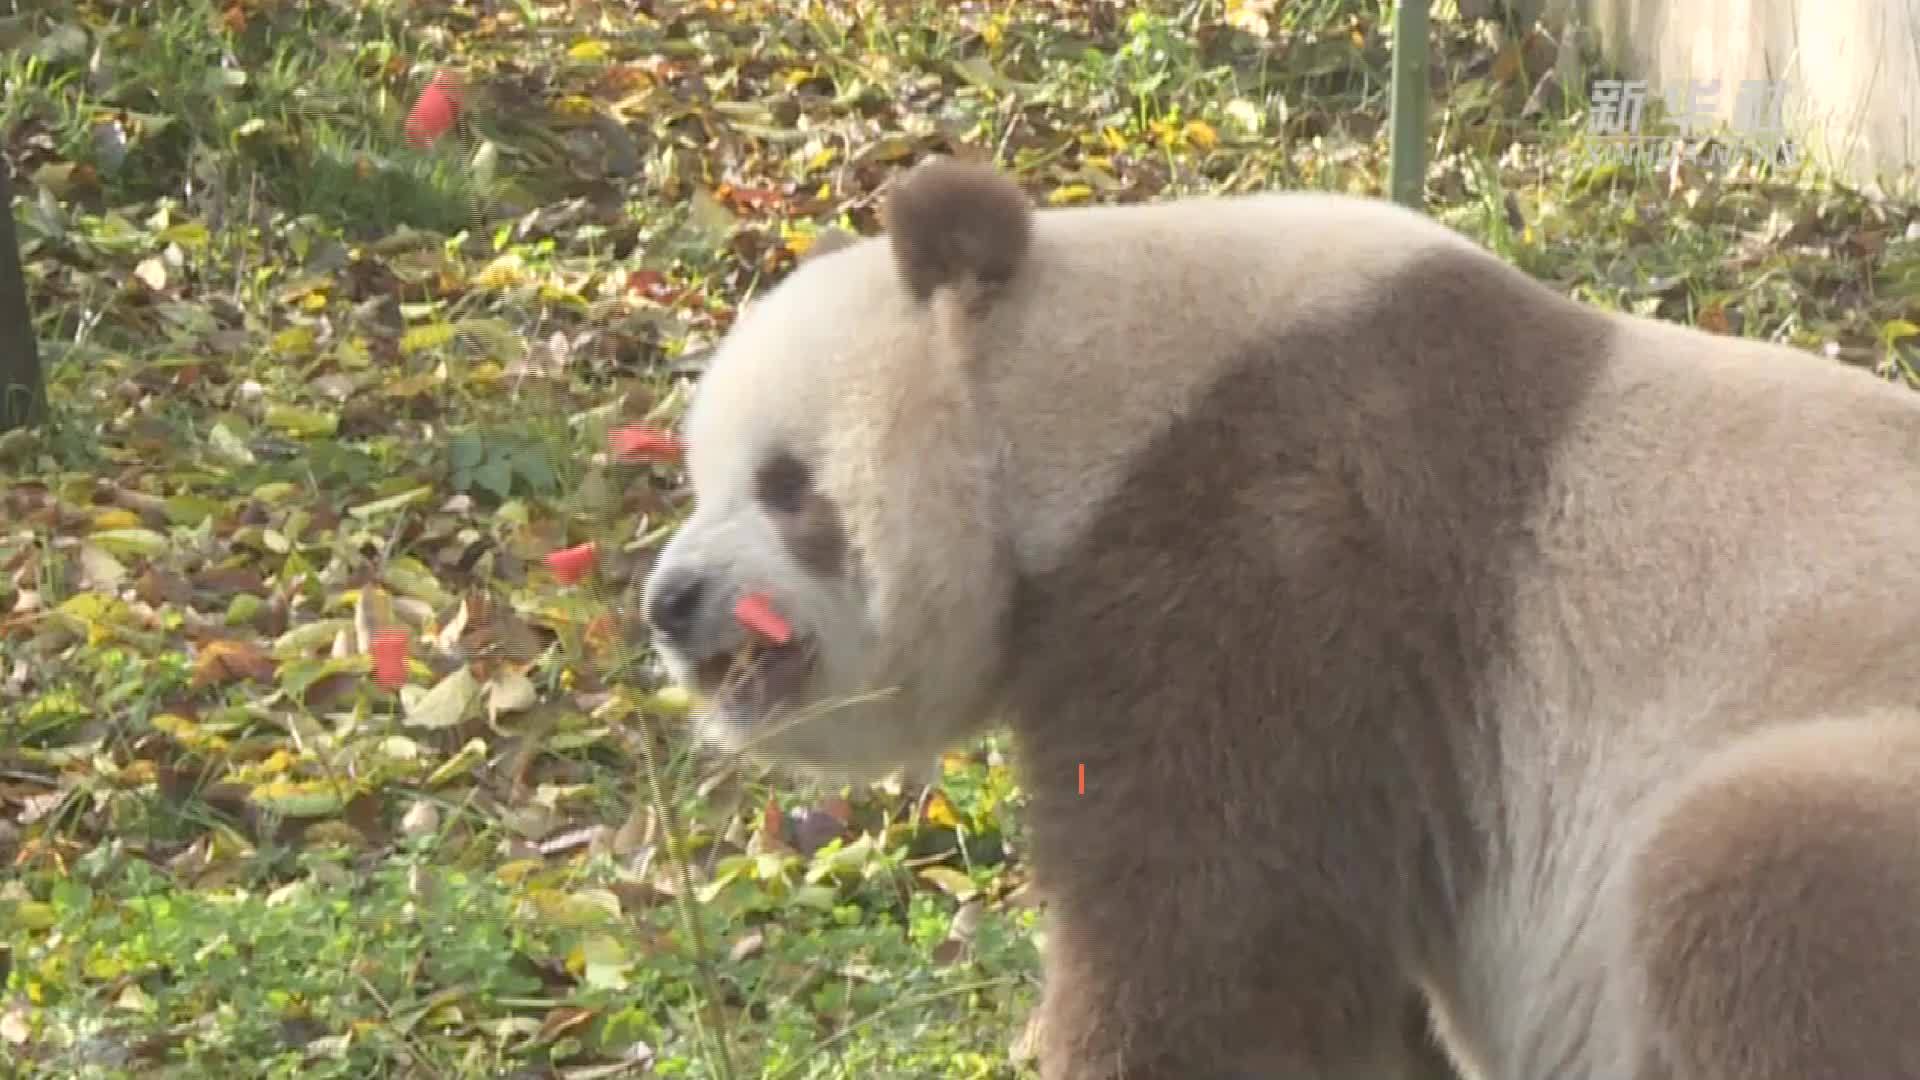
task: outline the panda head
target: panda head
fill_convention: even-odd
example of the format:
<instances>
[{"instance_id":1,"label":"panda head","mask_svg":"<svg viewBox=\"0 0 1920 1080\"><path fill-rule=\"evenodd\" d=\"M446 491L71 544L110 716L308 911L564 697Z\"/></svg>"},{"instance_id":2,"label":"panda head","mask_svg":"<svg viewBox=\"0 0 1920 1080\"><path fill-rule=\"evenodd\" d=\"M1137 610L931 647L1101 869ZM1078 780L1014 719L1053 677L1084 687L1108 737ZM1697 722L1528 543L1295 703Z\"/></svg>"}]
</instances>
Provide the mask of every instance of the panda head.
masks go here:
<instances>
[{"instance_id":1,"label":"panda head","mask_svg":"<svg viewBox=\"0 0 1920 1080\"><path fill-rule=\"evenodd\" d=\"M1018 186L986 167L945 160L922 166L898 183L884 210L885 238L821 243L785 281L748 306L715 351L683 424L694 509L657 558L641 590L641 613L669 675L703 699L697 731L709 745L816 776L867 779L930 760L992 720L1013 577L999 475L1006 454L981 387L975 348L979 320L1020 288L1032 227L1032 206ZM742 625L735 605L753 593L762 596L792 631L783 644Z\"/></svg>"}]
</instances>

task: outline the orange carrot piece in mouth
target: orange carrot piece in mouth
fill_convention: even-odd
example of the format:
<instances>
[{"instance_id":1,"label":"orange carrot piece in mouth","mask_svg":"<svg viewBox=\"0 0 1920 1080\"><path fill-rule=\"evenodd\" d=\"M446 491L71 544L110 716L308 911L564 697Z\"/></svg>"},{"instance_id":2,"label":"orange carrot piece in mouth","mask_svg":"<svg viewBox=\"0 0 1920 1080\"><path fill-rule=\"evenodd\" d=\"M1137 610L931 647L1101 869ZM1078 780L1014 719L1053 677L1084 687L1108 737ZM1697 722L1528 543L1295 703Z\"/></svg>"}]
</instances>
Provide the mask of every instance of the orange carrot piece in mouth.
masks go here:
<instances>
[{"instance_id":1,"label":"orange carrot piece in mouth","mask_svg":"<svg viewBox=\"0 0 1920 1080\"><path fill-rule=\"evenodd\" d=\"M778 645L786 645L792 640L792 631L790 625L773 607L764 593L752 592L742 596L735 604L735 616L742 625Z\"/></svg>"}]
</instances>

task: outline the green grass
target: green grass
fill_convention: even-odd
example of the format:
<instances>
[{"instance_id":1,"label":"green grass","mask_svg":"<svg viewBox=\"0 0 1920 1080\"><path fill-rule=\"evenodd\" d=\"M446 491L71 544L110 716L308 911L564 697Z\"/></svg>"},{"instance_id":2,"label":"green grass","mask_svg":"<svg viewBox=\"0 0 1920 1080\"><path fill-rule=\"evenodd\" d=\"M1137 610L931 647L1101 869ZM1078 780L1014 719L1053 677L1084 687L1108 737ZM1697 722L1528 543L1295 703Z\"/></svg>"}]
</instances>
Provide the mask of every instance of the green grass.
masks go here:
<instances>
[{"instance_id":1,"label":"green grass","mask_svg":"<svg viewBox=\"0 0 1920 1080\"><path fill-rule=\"evenodd\" d=\"M23 181L16 212L51 373L52 423L0 439L0 1054L8 1076L386 1076L1029 1077L1014 1047L1036 996L1038 948L1016 789L996 739L949 758L935 788L798 789L691 753L679 700L607 622L631 569L678 521L687 497L675 468L606 462L609 426L668 423L685 403L670 374L828 223L873 230L879 186L929 152L987 151L1055 206L1282 187L1380 194L1386 178L1387 8L1383 3L957 4L687 4L665 17L518 3L482 19L465 7L352 0L243 0L230 4L41 5L0 23L0 132ZM1592 166L1578 85L1525 107L1554 49L1536 40L1497 48L1442 9L1435 11L1430 211L1528 271L1591 303L1808 347L1910 381L1920 319L1916 208L1813 176ZM461 129L422 150L403 139L402 118L432 70L465 71L471 102ZM419 630L408 686L396 696L370 681L360 628L398 619ZM596 573L569 587L541 565L547 551L597 541Z\"/></svg>"}]
</instances>

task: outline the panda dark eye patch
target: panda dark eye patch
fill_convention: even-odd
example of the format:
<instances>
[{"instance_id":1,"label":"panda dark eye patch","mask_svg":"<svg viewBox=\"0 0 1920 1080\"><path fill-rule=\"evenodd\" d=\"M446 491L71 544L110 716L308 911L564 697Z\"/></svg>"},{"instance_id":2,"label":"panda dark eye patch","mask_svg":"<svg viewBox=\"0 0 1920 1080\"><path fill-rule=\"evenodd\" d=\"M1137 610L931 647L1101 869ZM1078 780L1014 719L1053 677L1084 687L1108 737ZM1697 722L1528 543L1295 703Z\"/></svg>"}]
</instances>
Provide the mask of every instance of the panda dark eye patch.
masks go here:
<instances>
[{"instance_id":1,"label":"panda dark eye patch","mask_svg":"<svg viewBox=\"0 0 1920 1080\"><path fill-rule=\"evenodd\" d=\"M843 571L849 544L841 520L833 504L815 487L810 469L796 455L783 451L769 455L757 468L754 478L756 498L773 517L776 531L801 565L822 576L832 576Z\"/></svg>"},{"instance_id":2,"label":"panda dark eye patch","mask_svg":"<svg viewBox=\"0 0 1920 1080\"><path fill-rule=\"evenodd\" d=\"M766 458L757 469L755 476L756 498L771 511L788 514L798 513L805 508L812 486L812 478L807 466L790 452L778 451Z\"/></svg>"}]
</instances>

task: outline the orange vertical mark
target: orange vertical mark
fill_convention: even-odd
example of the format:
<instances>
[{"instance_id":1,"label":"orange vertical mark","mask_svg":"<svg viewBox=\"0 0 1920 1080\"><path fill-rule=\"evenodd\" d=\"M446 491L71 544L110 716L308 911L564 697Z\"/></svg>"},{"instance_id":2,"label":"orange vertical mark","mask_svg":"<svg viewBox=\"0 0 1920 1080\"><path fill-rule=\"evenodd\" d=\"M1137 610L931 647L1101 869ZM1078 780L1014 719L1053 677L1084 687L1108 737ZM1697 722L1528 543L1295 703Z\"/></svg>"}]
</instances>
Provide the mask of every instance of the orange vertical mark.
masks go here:
<instances>
[{"instance_id":1,"label":"orange vertical mark","mask_svg":"<svg viewBox=\"0 0 1920 1080\"><path fill-rule=\"evenodd\" d=\"M1084 762L1077 765L1078 777L1078 793L1084 796L1085 790L1085 771Z\"/></svg>"}]
</instances>

